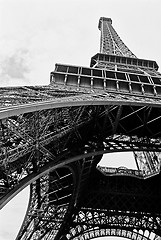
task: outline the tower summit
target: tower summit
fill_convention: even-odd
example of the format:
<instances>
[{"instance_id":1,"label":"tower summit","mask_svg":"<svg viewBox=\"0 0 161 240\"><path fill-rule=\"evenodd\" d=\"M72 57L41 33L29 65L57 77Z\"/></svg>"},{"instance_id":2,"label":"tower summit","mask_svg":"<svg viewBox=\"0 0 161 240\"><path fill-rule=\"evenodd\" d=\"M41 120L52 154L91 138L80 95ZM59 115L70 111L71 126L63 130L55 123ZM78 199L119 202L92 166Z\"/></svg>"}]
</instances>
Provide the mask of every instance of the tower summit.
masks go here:
<instances>
[{"instance_id":1,"label":"tower summit","mask_svg":"<svg viewBox=\"0 0 161 240\"><path fill-rule=\"evenodd\" d=\"M103 21L110 22L108 23L112 24L112 19L110 18L104 17L100 17L98 25L98 29L101 30L101 26Z\"/></svg>"},{"instance_id":2,"label":"tower summit","mask_svg":"<svg viewBox=\"0 0 161 240\"><path fill-rule=\"evenodd\" d=\"M120 38L119 36L113 27L111 18L100 17L99 23L98 27L101 32L100 47L100 53L111 54L117 55L120 56L132 57L134 58L136 57L129 49Z\"/></svg>"},{"instance_id":3,"label":"tower summit","mask_svg":"<svg viewBox=\"0 0 161 240\"><path fill-rule=\"evenodd\" d=\"M99 21L98 28L101 32L100 49L100 53L112 54L120 56L132 57L134 58L136 57L129 49L120 38L116 31L115 30L112 25L112 19L110 18L101 17Z\"/></svg>"}]
</instances>

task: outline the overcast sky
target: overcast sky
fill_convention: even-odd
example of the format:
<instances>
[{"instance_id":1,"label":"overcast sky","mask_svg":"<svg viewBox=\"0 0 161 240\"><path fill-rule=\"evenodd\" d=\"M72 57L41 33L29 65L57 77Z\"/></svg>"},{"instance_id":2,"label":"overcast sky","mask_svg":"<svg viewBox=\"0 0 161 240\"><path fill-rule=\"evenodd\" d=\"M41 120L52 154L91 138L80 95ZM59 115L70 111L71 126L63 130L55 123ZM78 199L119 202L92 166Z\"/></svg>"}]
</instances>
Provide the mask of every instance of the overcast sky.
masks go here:
<instances>
[{"instance_id":1,"label":"overcast sky","mask_svg":"<svg viewBox=\"0 0 161 240\"><path fill-rule=\"evenodd\" d=\"M49 77L50 71L54 70L55 63L60 63L87 66L89 66L91 57L99 51L99 47L100 33L98 29L98 21L101 16L112 18L113 25L117 32L124 42L137 57L154 60L161 66L161 0L0 0L0 86L33 85L49 84ZM20 198L15 205L13 210L8 204L9 212L8 216L6 207L4 216L0 211L0 240L13 240L17 231L16 220L20 215L22 202ZM25 194L22 198L27 198Z\"/></svg>"}]
</instances>

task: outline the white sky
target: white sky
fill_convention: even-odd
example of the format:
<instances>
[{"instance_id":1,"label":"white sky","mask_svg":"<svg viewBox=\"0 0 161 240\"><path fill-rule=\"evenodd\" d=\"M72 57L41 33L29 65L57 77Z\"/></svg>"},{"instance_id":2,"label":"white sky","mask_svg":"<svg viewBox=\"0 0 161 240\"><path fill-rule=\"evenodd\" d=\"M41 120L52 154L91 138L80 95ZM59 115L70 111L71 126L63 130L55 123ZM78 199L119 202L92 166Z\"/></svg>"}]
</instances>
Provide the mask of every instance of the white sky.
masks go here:
<instances>
[{"instance_id":1,"label":"white sky","mask_svg":"<svg viewBox=\"0 0 161 240\"><path fill-rule=\"evenodd\" d=\"M99 47L100 33L97 27L99 18L102 16L112 18L114 27L124 42L137 57L154 60L161 66L161 0L0 0L0 86L21 85L35 85L48 84L50 71L54 70L55 63L60 63L78 65L89 66L91 57L99 51ZM14 209L9 209L9 215L5 207L6 214L0 213L0 240L13 240L18 230L16 224L22 204L22 200L17 200L17 204L14 203ZM21 196L26 199L26 194Z\"/></svg>"}]
</instances>

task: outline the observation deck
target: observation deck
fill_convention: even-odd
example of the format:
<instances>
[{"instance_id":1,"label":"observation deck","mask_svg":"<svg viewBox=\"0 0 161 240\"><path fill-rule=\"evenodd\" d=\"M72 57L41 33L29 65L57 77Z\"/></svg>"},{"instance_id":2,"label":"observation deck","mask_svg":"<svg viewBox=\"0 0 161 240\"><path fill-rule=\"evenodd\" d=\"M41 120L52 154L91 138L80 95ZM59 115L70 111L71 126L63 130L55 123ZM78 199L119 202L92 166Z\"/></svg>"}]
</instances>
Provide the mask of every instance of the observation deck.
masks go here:
<instances>
[{"instance_id":1,"label":"observation deck","mask_svg":"<svg viewBox=\"0 0 161 240\"><path fill-rule=\"evenodd\" d=\"M137 59L129 58L125 58L121 56L115 56L104 54L97 54L92 58L91 65L93 65L96 58L101 58L113 63L117 62L118 59L121 62L130 60L129 64L131 64L131 68L119 65L117 68L117 71L111 68L98 68L77 66L61 64L56 64L55 69L50 75L50 84L64 88L70 88L74 89L79 92L85 90L90 92L93 91L99 91L108 93L113 92L126 95L135 96L143 96L157 98L161 98L161 75L156 75L155 73L158 66L155 61ZM145 71L149 73L145 75ZM133 66L135 62L135 67Z\"/></svg>"}]
</instances>

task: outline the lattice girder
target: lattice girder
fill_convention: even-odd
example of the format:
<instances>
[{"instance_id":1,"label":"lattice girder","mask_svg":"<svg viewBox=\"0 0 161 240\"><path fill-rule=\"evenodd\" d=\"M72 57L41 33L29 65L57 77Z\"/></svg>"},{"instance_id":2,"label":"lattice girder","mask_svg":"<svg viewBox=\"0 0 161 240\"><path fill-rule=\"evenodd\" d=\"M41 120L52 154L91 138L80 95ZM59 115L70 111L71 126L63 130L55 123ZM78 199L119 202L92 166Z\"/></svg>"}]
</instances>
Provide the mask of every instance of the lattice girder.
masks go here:
<instances>
[{"instance_id":1,"label":"lattice girder","mask_svg":"<svg viewBox=\"0 0 161 240\"><path fill-rule=\"evenodd\" d=\"M133 106L121 105L122 106L116 105L103 105L72 107L56 108L27 113L6 118L1 120L1 131L3 138L3 143L8 144L3 146L5 154L2 154L1 167L3 174L1 174L1 207L13 196L19 191L32 182L33 176L39 174L42 167L44 167L55 159L58 163L63 163L66 158L66 165L70 162L71 157L78 155L73 161L77 161L88 157L96 167L97 161L92 160L92 155L99 156L109 152L132 151L149 150L152 152L160 152L160 133L158 129L160 117L160 108L154 107L138 106L138 104ZM28 215L26 221L31 223L29 225L24 222L23 227L24 225L27 239L33 238L40 235L40 229L44 228L44 222L36 220L32 224ZM60 224L54 231L56 232L51 232L52 224L48 224L45 232L41 231L42 236L56 236L59 232ZM87 175L82 172L82 179L87 179ZM87 164L88 174L93 170ZM130 121L131 117L138 118L138 121ZM79 190L84 188L84 184L79 184ZM146 123L142 121L142 116L145 116ZM129 129L133 129L132 134L129 134ZM17 148L22 150L15 154ZM83 129L88 129L88 136L84 130ZM127 125L127 121L131 122L131 126ZM77 200L81 196L81 192L77 196ZM20 234L18 240L24 235ZM32 192L32 198L34 198L33 190ZM35 229L32 225L37 226ZM26 151L26 143L28 147ZM34 202L35 207L38 206ZM140 130L142 134L140 136ZM36 231L34 235L33 231Z\"/></svg>"},{"instance_id":2,"label":"lattice girder","mask_svg":"<svg viewBox=\"0 0 161 240\"><path fill-rule=\"evenodd\" d=\"M96 171L93 171L93 176L91 176L90 180L87 185L85 190L86 194L82 196L82 201L80 204L82 207L94 209L99 209L103 208L108 209L119 211L126 211L135 212L135 209L137 209L137 212L144 212L144 216L147 213L156 213L160 214L161 212L160 200L161 196L160 186L156 184L160 181L160 174L150 178L144 180L140 179L135 176L121 175L105 176ZM158 199L158 205L156 203Z\"/></svg>"},{"instance_id":3,"label":"lattice girder","mask_svg":"<svg viewBox=\"0 0 161 240\"><path fill-rule=\"evenodd\" d=\"M78 174L77 169L74 175L75 177L79 175L83 179L83 183L86 178L86 185L83 184L82 194L78 194L80 195L78 200L75 196L73 200L77 199L78 201L77 207L71 211L68 216L68 224L66 223L62 232L59 231L59 235L57 239L62 236L66 233L67 239L74 239L75 235L73 234L83 234L83 232L94 231L95 228L101 229L108 228L123 229L128 232L130 231L133 232L133 229L142 229L143 231L148 230L150 235L151 231L152 233L160 235L160 215L155 213L138 212L132 211L130 205L133 209L133 203L128 204L129 198L128 190L130 193L133 188L132 185L130 191L129 188L130 187L122 186L123 191L127 194L127 201L123 204L120 205L121 202L115 200L118 207L122 206L126 206L130 210L126 211L119 210L101 210L99 206L104 206L105 209L108 209L106 205L102 202L101 198L111 197L105 189L105 184L101 182L104 194L101 194L102 190L98 188L97 184L94 185L97 190L93 193L90 193L94 196L89 198L90 192L90 188L88 182L89 181L87 177L84 179L83 175ZM29 208L27 215L26 220L23 225L24 231L20 230L22 234L27 234L26 237L22 238L21 233L17 239L31 239L28 234L34 233L34 236L37 237L49 236L51 234L52 237L57 236L58 230L60 230L60 224L58 220L53 218L53 212L59 209L54 210L51 204L47 203L51 200L49 189L50 184L51 183L47 184L47 180L49 179L48 175L44 175L40 178L41 180L41 186L42 192L41 199L41 203L38 208L38 196L40 196L36 194L36 186L34 183L32 186L31 197L32 201L30 201ZM144 201L140 200L139 202L140 206L145 204L147 200L149 205L147 207L151 206L156 207L159 211L160 207L157 205L151 204L147 198L149 196L152 201L152 199L149 195L150 191L149 186L150 186L149 182L147 182L145 191L145 183L144 181L139 183L139 188L143 198L144 198ZM115 188L117 184L113 184L113 187L108 189L109 192L112 191L119 197L118 193L113 188ZM159 193L157 189L153 189L153 193L157 194L157 199L158 201ZM150 184L156 188L158 187L154 182L154 178L149 179L154 183ZM33 220L34 219L38 218L37 221L31 224L31 216ZM92 201L85 201L85 199L80 199L84 196ZM72 228L68 234L69 227L74 227L75 231L74 232ZM76 192L80 191L80 185L78 180L78 183L79 188L77 188ZM127 181L131 186L129 179L123 184L127 185ZM136 192L138 196L140 193L136 190L137 191L132 195L134 196ZM138 204L138 199L136 199L134 204ZM84 204L88 203L88 207L84 207ZM66 213L66 209L62 217L64 218ZM108 182L108 178L104 178L105 181ZM95 181L98 182L97 180L94 174ZM83 202L83 207L79 207ZM54 226L55 233L52 231ZM44 227L47 231L43 232ZM73 217L69 218L72 213ZM83 194L84 190L87 194ZM73 219L73 223L71 223L71 219ZM85 228L80 227L82 226L86 226ZM142 194L142 189L144 189L144 191ZM110 208L112 206L110 202ZM77 226L79 230L77 232ZM89 170L88 174L91 172ZM132 177L133 182L135 182ZM57 169L57 166L54 168ZM88 191L85 189L88 188ZM46 202L43 200L46 199ZM141 187L141 183L143 184ZM101 201L99 205L100 199ZM80 232L80 228L82 232ZM56 225L55 220L57 223Z\"/></svg>"},{"instance_id":4,"label":"lattice girder","mask_svg":"<svg viewBox=\"0 0 161 240\"><path fill-rule=\"evenodd\" d=\"M160 133L159 129L160 123L160 108L141 106L121 106L113 105L101 106L86 106L63 108L44 110L37 112L26 113L1 120L1 132L2 136L1 149L1 198L7 192L17 186L21 180L32 173L35 173L43 166L54 159L62 159L62 156L69 158L77 152L77 156L85 153L87 145L89 154L102 155L109 152L134 151L155 152L157 159L153 160L153 155L149 158L136 159L138 163L139 170L145 170L144 166L146 166L145 174L154 174L160 171ZM154 167L154 168L149 167L149 160ZM143 123L142 115L145 119ZM94 153L91 152L95 149ZM88 136L86 133L88 130ZM135 119L138 121L133 121Z\"/></svg>"},{"instance_id":5,"label":"lattice girder","mask_svg":"<svg viewBox=\"0 0 161 240\"><path fill-rule=\"evenodd\" d=\"M129 178L124 176L120 177L113 176L112 178L106 178L100 175L100 181L95 172L90 184L89 182L84 190L85 194L82 194L82 197L75 210L73 210L73 216L72 221L70 224L70 228L66 229L66 233L64 235L68 239L91 239L98 236L108 236L110 230L106 229L115 229L113 235L117 235L118 229L125 232L125 236L129 236L130 239L133 234L139 238L138 234L143 239L149 238L152 233L153 238L158 235L160 236L161 222L160 206L155 204L160 202L161 195L160 186L156 184L160 181L160 176L149 179L150 180L140 181L135 178ZM158 186L158 190L154 189ZM114 183L116 179L117 183Z\"/></svg>"},{"instance_id":6,"label":"lattice girder","mask_svg":"<svg viewBox=\"0 0 161 240\"><path fill-rule=\"evenodd\" d=\"M109 229L113 229L114 233L111 235L117 235L117 231L124 231L125 235L130 238L134 235L139 238L144 239L149 238L150 234L152 239L161 234L161 221L160 206L155 204L160 202L161 194L160 186L155 183L160 182L161 175L144 181L137 180L136 178L129 178L124 176L108 178L99 174L93 173L93 178L90 179L90 182L87 182L81 197L78 202L77 207L73 209L73 216L70 220L69 226L67 224L62 234L62 239L91 239L100 236L108 236L110 231ZM114 183L113 179L117 180L117 183Z\"/></svg>"},{"instance_id":7,"label":"lattice girder","mask_svg":"<svg viewBox=\"0 0 161 240\"><path fill-rule=\"evenodd\" d=\"M128 213L114 212L102 211L102 212L97 209L94 210L90 209L81 209L76 215L73 221L72 226L69 231L63 239L75 239L73 240L80 239L78 240L90 239L103 236L118 236L133 239L150 239L155 239L158 235L151 231L154 227L159 229L158 221L160 224L160 219L156 219L152 217L147 217L139 215L133 213L133 215L129 216ZM85 221L81 221L84 216ZM153 220L155 223L157 224L153 224ZM158 232L160 231L155 231Z\"/></svg>"},{"instance_id":8,"label":"lattice girder","mask_svg":"<svg viewBox=\"0 0 161 240\"><path fill-rule=\"evenodd\" d=\"M100 49L100 53L103 53L117 55L121 55L126 56L135 57L135 56L122 41L117 33L114 29L112 25L112 20L109 18L107 18L101 17L99 21L99 25L98 27L101 32Z\"/></svg>"},{"instance_id":9,"label":"lattice girder","mask_svg":"<svg viewBox=\"0 0 161 240\"><path fill-rule=\"evenodd\" d=\"M77 169L76 165L70 165L57 169L55 165L54 170L49 172L36 180L31 186L31 191L30 200L28 208L24 222L18 235L16 239L41 239L50 237L51 234L53 239L56 236L65 223L65 219L67 214L69 214L71 206L75 198L76 190L76 184L78 180L78 176ZM38 184L40 189L38 189Z\"/></svg>"}]
</instances>

